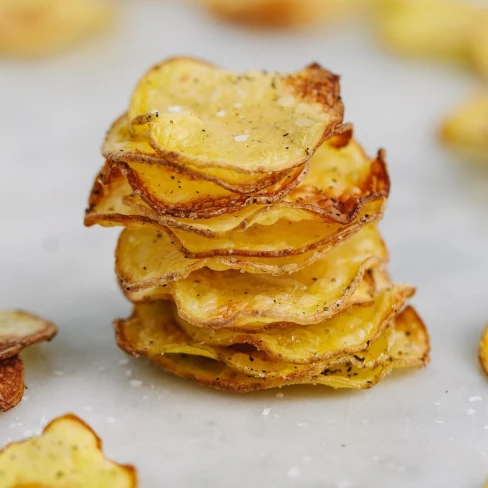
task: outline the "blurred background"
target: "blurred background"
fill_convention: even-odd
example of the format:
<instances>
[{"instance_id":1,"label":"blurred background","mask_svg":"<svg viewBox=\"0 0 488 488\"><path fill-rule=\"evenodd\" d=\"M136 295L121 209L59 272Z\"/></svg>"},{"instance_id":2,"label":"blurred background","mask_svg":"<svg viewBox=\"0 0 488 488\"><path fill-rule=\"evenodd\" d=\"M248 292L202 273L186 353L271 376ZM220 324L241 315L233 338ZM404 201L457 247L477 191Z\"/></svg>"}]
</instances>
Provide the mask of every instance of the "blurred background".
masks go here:
<instances>
[{"instance_id":1,"label":"blurred background","mask_svg":"<svg viewBox=\"0 0 488 488\"><path fill-rule=\"evenodd\" d=\"M0 441L21 437L25 429L37 430L43 420L72 409L91 423L105 438L109 454L138 465L146 486L177 481L183 486L237 487L231 470L243 472L241 482L255 482L256 465L262 474L261 486L373 486L447 486L480 486L488 473L488 386L477 365L476 350L480 333L488 317L488 101L488 2L461 0L123 0L116 2L97 0L0 0L0 308L27 308L58 323L62 331L47 356L32 356L27 381L34 401L0 419ZM304 403L294 394L280 413L283 424L263 427L259 412L276 400L273 393L249 397L249 403L189 386L168 376L154 381L152 369L142 363L130 364L131 375L145 381L144 392L128 389L126 371L117 364L123 357L113 342L111 320L129 313L129 304L121 297L113 273L113 251L119 229L83 228L83 213L95 174L102 163L99 147L111 122L125 111L137 79L154 64L174 55L192 55L233 70L262 69L292 72L314 61L340 75L347 120L354 124L356 137L371 155L380 147L386 148L392 181L392 194L382 229L390 249L393 278L419 287L414 302L429 328L433 345L432 365L412 377L373 392L361 392L361 408L355 411L346 395L314 396ZM287 475L287 470L312 452L316 463L301 467L301 485ZM317 419L314 433L289 430L304 418ZM484 399L475 416L466 415L469 397L478 394ZM157 430L172 439L167 445L153 438ZM118 420L112 429L103 422L108 415ZM263 463L260 452L276 452ZM457 463L446 467L445 456L457 459ZM297 443L291 448L286 441L292 434ZM165 472L161 474L160 455L165 461ZM352 474L350 458L358 459Z\"/></svg>"}]
</instances>

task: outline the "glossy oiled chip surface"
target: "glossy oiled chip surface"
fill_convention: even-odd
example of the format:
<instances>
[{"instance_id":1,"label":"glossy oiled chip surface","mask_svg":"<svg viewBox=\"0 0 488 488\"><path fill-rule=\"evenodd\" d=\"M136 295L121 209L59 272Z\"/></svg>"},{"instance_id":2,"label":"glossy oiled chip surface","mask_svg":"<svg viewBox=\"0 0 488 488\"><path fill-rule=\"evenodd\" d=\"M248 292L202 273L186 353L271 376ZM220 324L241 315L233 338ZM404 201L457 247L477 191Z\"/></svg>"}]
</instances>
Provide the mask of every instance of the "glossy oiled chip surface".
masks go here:
<instances>
[{"instance_id":1,"label":"glossy oiled chip surface","mask_svg":"<svg viewBox=\"0 0 488 488\"><path fill-rule=\"evenodd\" d=\"M17 355L22 349L32 344L52 339L57 334L57 329L55 325L29 313L18 311L0 311L0 360Z\"/></svg>"},{"instance_id":2,"label":"glossy oiled chip surface","mask_svg":"<svg viewBox=\"0 0 488 488\"><path fill-rule=\"evenodd\" d=\"M22 399L24 390L24 370L22 361L18 356L14 356L7 359L0 360L0 412L4 412L9 410L16 406Z\"/></svg>"},{"instance_id":3,"label":"glossy oiled chip surface","mask_svg":"<svg viewBox=\"0 0 488 488\"><path fill-rule=\"evenodd\" d=\"M6 446L0 453L0 487L5 488L30 487L65 488L137 488L137 475L135 469L131 466L119 465L105 458L103 454L101 441L90 427L74 415L69 414L54 420L47 425L42 436L33 438Z\"/></svg>"},{"instance_id":4,"label":"glossy oiled chip surface","mask_svg":"<svg viewBox=\"0 0 488 488\"><path fill-rule=\"evenodd\" d=\"M319 384L339 388L350 388L363 389L372 387L380 381L396 367L407 367L418 368L424 366L429 360L429 339L424 325L413 309L410 307L397 317L394 328L394 340L390 350L391 360L373 369L361 369L349 364L339 365L330 370L326 370L321 373L297 378L261 378L242 374L232 369L221 362L202 357L183 354L169 354L159 357L150 358L154 363L179 376L190 378L203 385L226 390L244 392L296 384Z\"/></svg>"},{"instance_id":5,"label":"glossy oiled chip surface","mask_svg":"<svg viewBox=\"0 0 488 488\"><path fill-rule=\"evenodd\" d=\"M179 315L194 325L210 327L224 327L230 325L244 327L254 323L292 322L303 324L316 323L331 317L350 305L371 301L371 285L364 278L368 270L385 262L388 258L387 253L378 231L373 227L367 227L311 265L289 276L277 276L259 275L234 271L215 271L205 268L195 271L187 278L172 282L165 287L166 293L170 293L177 305Z\"/></svg>"},{"instance_id":6,"label":"glossy oiled chip surface","mask_svg":"<svg viewBox=\"0 0 488 488\"><path fill-rule=\"evenodd\" d=\"M488 162L488 91L472 97L447 118L442 127L441 132L441 136L444 142L448 145L459 151L470 159Z\"/></svg>"},{"instance_id":7,"label":"glossy oiled chip surface","mask_svg":"<svg viewBox=\"0 0 488 488\"><path fill-rule=\"evenodd\" d=\"M468 2L453 0L380 0L380 13L378 23L379 34L387 47L402 54L413 56L440 58L465 62L469 60L469 52L470 36L477 19L484 10L473 2Z\"/></svg>"},{"instance_id":8,"label":"glossy oiled chip surface","mask_svg":"<svg viewBox=\"0 0 488 488\"><path fill-rule=\"evenodd\" d=\"M307 161L323 140L331 137L342 121L343 107L340 100L338 77L315 64L290 75L252 71L240 74L223 70L200 61L186 58L174 58L154 67L141 79L132 97L129 112L133 132L147 134L150 145L162 157L183 164L202 168L219 167L245 173L261 173L285 170L302 164Z\"/></svg>"},{"instance_id":9,"label":"glossy oiled chip surface","mask_svg":"<svg viewBox=\"0 0 488 488\"><path fill-rule=\"evenodd\" d=\"M67 1L51 0L0 0L0 54L4 54L16 56L35 56L48 54L61 50L82 39L93 32L107 27L110 23L113 14L110 0L71 0Z\"/></svg>"}]
</instances>

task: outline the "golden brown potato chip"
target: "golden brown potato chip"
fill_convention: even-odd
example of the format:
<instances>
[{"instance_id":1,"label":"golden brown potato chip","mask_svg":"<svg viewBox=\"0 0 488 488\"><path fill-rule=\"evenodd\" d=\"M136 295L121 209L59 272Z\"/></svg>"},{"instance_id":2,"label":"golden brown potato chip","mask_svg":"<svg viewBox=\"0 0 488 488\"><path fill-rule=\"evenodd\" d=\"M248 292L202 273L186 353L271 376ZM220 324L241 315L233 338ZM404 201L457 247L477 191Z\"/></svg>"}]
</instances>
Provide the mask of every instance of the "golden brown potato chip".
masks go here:
<instances>
[{"instance_id":1,"label":"golden brown potato chip","mask_svg":"<svg viewBox=\"0 0 488 488\"><path fill-rule=\"evenodd\" d=\"M205 268L193 272L185 279L174 281L163 287L166 293L172 296L177 305L179 315L193 325L216 328L230 326L246 327L250 324L281 322L304 324L316 323L332 317L348 306L360 303L368 303L373 299L368 281L361 286L368 270L379 266L388 260L387 252L378 231L373 227L368 227L328 253L313 264L289 276L272 276L238 272L233 270L227 271L215 271ZM130 290L126 290L127 295L132 298Z\"/></svg>"},{"instance_id":2,"label":"golden brown potato chip","mask_svg":"<svg viewBox=\"0 0 488 488\"><path fill-rule=\"evenodd\" d=\"M137 488L137 474L135 468L131 466L118 464L107 459L102 452L102 443L93 430L79 418L72 414L68 414L54 420L45 427L42 436L7 445L0 453L0 486L7 488L34 486L56 488Z\"/></svg>"},{"instance_id":3,"label":"golden brown potato chip","mask_svg":"<svg viewBox=\"0 0 488 488\"><path fill-rule=\"evenodd\" d=\"M51 340L57 334L57 329L55 325L31 314L21 311L0 311L0 360L15 356L23 349L28 346L39 342Z\"/></svg>"},{"instance_id":4,"label":"golden brown potato chip","mask_svg":"<svg viewBox=\"0 0 488 488\"><path fill-rule=\"evenodd\" d=\"M372 3L367 0L237 0L196 0L216 16L230 22L247 26L263 28L285 28L308 27L313 24L317 24L323 21L331 21L336 22L347 16L356 14L360 10L364 10L365 4Z\"/></svg>"},{"instance_id":5,"label":"golden brown potato chip","mask_svg":"<svg viewBox=\"0 0 488 488\"><path fill-rule=\"evenodd\" d=\"M479 345L478 354L479 361L482 368L486 375L488 375L488 324L483 332Z\"/></svg>"},{"instance_id":6,"label":"golden brown potato chip","mask_svg":"<svg viewBox=\"0 0 488 488\"><path fill-rule=\"evenodd\" d=\"M488 162L488 92L473 97L451 114L444 123L441 129L441 137L444 142L451 147L467 157L475 161Z\"/></svg>"},{"instance_id":7,"label":"golden brown potato chip","mask_svg":"<svg viewBox=\"0 0 488 488\"><path fill-rule=\"evenodd\" d=\"M282 171L305 164L323 141L331 137L342 123L343 105L340 98L338 77L315 64L289 75L255 71L238 74L215 67L198 60L187 58L173 58L156 66L143 76L133 94L129 110L132 132L146 135L151 146L163 159L201 168L221 168L248 174Z\"/></svg>"},{"instance_id":8,"label":"golden brown potato chip","mask_svg":"<svg viewBox=\"0 0 488 488\"><path fill-rule=\"evenodd\" d=\"M484 9L471 2L467 2L452 0L380 0L378 28L380 37L387 48L405 55L452 60L459 62L465 62L469 60L470 52L470 38L473 28Z\"/></svg>"},{"instance_id":9,"label":"golden brown potato chip","mask_svg":"<svg viewBox=\"0 0 488 488\"><path fill-rule=\"evenodd\" d=\"M327 369L318 374L295 378L263 378L242 374L230 368L223 363L207 358L184 354L168 354L158 357L152 357L151 361L165 369L179 376L193 379L203 385L230 391L244 392L296 384L320 384L337 388L349 388L364 389L372 387L380 381L395 368L421 368L429 361L429 337L422 321L412 308L408 307L405 311L400 314L395 321L393 346L390 351L391 361L382 364L373 370L357 367L350 364L338 365L331 369Z\"/></svg>"},{"instance_id":10,"label":"golden brown potato chip","mask_svg":"<svg viewBox=\"0 0 488 488\"><path fill-rule=\"evenodd\" d=\"M18 356L15 356L0 360L0 412L5 412L16 406L22 400L24 389L24 370L22 361ZM0 481L1 479L1 472L0 474Z\"/></svg>"},{"instance_id":11,"label":"golden brown potato chip","mask_svg":"<svg viewBox=\"0 0 488 488\"><path fill-rule=\"evenodd\" d=\"M488 79L488 8L487 12L479 18L472 32L470 40L470 47L472 59L475 68Z\"/></svg>"},{"instance_id":12,"label":"golden brown potato chip","mask_svg":"<svg viewBox=\"0 0 488 488\"><path fill-rule=\"evenodd\" d=\"M0 0L0 53L17 56L36 56L48 54L64 49L86 37L94 32L108 27L111 22L113 14L113 9L110 1L90 0L71 0L67 1L51 0Z\"/></svg>"},{"instance_id":13,"label":"golden brown potato chip","mask_svg":"<svg viewBox=\"0 0 488 488\"><path fill-rule=\"evenodd\" d=\"M153 356L182 353L207 357L226 363L230 367L250 376L273 376L306 375L312 372L319 373L331 366L348 362L360 368L372 369L389 358L392 334L388 325L395 317L412 291L409 287L394 287L380 295L373 305L354 307L335 319L306 327L295 326L269 331L260 331L253 334L224 330L217 330L214 336L220 336L220 340L215 340L211 331L203 329L201 333L179 318L174 305L166 300L135 306L131 319L115 321L117 343L126 353L138 356Z\"/></svg>"},{"instance_id":14,"label":"golden brown potato chip","mask_svg":"<svg viewBox=\"0 0 488 488\"><path fill-rule=\"evenodd\" d=\"M142 163L157 165L167 168L169 178L178 174L185 174L200 180L212 182L234 193L249 193L258 192L272 185L285 178L291 170L286 170L281 172L254 174L244 174L221 168L208 168L202 169L189 165L183 165L176 161L161 158L150 146L145 136L137 134L132 134L129 129L129 115L125 114L114 122L108 132L102 148L102 155L111 162ZM347 140L348 133L346 124L341 130Z\"/></svg>"}]
</instances>

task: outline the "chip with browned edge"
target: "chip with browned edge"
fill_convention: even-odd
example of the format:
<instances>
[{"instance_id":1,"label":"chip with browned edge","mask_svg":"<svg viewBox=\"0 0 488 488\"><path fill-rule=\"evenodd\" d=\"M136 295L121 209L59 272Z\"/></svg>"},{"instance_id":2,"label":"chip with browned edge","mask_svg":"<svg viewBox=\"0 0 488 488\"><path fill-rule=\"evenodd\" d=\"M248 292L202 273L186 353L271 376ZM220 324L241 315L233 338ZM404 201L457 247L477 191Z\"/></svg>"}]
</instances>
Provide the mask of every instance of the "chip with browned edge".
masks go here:
<instances>
[{"instance_id":1,"label":"chip with browned edge","mask_svg":"<svg viewBox=\"0 0 488 488\"><path fill-rule=\"evenodd\" d=\"M3 412L7 411L16 406L22 400L24 389L24 369L22 361L18 356L13 356L6 359L0 360L0 411Z\"/></svg>"}]
</instances>

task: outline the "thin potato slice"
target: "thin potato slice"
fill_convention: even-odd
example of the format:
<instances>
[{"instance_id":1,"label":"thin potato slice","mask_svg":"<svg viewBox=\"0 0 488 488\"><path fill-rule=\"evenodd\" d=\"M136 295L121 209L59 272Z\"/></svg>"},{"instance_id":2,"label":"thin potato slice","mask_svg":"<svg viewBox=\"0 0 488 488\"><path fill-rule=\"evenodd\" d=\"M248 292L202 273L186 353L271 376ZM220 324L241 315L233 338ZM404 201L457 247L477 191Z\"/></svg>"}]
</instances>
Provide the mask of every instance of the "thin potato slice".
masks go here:
<instances>
[{"instance_id":1,"label":"thin potato slice","mask_svg":"<svg viewBox=\"0 0 488 488\"><path fill-rule=\"evenodd\" d=\"M474 66L484 77L488 79L488 8L486 14L479 18L470 39L470 45L471 55Z\"/></svg>"},{"instance_id":2,"label":"thin potato slice","mask_svg":"<svg viewBox=\"0 0 488 488\"><path fill-rule=\"evenodd\" d=\"M488 324L483 332L479 345L478 354L479 361L482 368L486 375L488 376Z\"/></svg>"},{"instance_id":3,"label":"thin potato slice","mask_svg":"<svg viewBox=\"0 0 488 488\"><path fill-rule=\"evenodd\" d=\"M31 57L50 54L64 49L76 43L95 32L106 28L110 25L113 15L113 9L110 1L90 0L71 0L67 1L51 0L0 0L0 53L13 56Z\"/></svg>"},{"instance_id":4,"label":"thin potato slice","mask_svg":"<svg viewBox=\"0 0 488 488\"><path fill-rule=\"evenodd\" d=\"M173 58L156 66L143 76L133 94L129 110L132 132L147 135L150 146L164 159L201 168L222 168L246 174L277 172L304 165L321 143L332 136L342 123L343 105L340 98L338 77L315 64L295 73L287 75L255 71L239 74L220 69L198 60L186 58Z\"/></svg>"},{"instance_id":5,"label":"thin potato slice","mask_svg":"<svg viewBox=\"0 0 488 488\"><path fill-rule=\"evenodd\" d=\"M72 414L69 414L54 420L47 425L42 436L7 445L0 453L0 485L5 488L29 487L64 488L70 487L89 488L137 488L137 474L135 468L131 466L118 464L107 459L102 452L102 443L93 430L80 419Z\"/></svg>"},{"instance_id":6,"label":"thin potato slice","mask_svg":"<svg viewBox=\"0 0 488 488\"><path fill-rule=\"evenodd\" d=\"M34 344L44 341L49 341L56 335L57 329L55 325L31 314L21 311L0 311L0 360L15 356L23 349L28 346Z\"/></svg>"},{"instance_id":7,"label":"thin potato slice","mask_svg":"<svg viewBox=\"0 0 488 488\"><path fill-rule=\"evenodd\" d=\"M288 322L306 325L319 322L330 318L352 304L372 302L369 286L364 291L360 286L368 270L384 264L388 259L387 251L377 230L373 227L366 227L363 231L325 255L313 264L290 276L272 276L243 273L236 271L214 271L204 268L194 272L187 278L169 283L166 292L172 296L177 305L179 315L193 325L215 328L230 326L245 326L258 323Z\"/></svg>"},{"instance_id":8,"label":"thin potato slice","mask_svg":"<svg viewBox=\"0 0 488 488\"><path fill-rule=\"evenodd\" d=\"M451 114L444 123L441 129L441 138L446 144L474 161L488 162L488 92L473 97Z\"/></svg>"},{"instance_id":9,"label":"thin potato slice","mask_svg":"<svg viewBox=\"0 0 488 488\"><path fill-rule=\"evenodd\" d=\"M470 48L470 37L478 18L485 10L471 2L467 2L452 0L380 0L378 29L381 39L387 48L405 55L432 58L437 58L464 63L469 62Z\"/></svg>"},{"instance_id":10,"label":"thin potato slice","mask_svg":"<svg viewBox=\"0 0 488 488\"><path fill-rule=\"evenodd\" d=\"M375 385L395 368L420 368L429 362L429 338L425 327L420 318L410 306L395 320L395 329L394 340L391 351L391 360L372 370L358 368L349 364L335 366L332 370L328 369L319 374L296 378L261 378L242 374L237 372L220 362L207 358L182 354L170 354L150 359L157 365L179 376L192 379L203 385L225 390L239 392L249 392L255 390L286 386L296 384L318 384L338 388L368 389Z\"/></svg>"},{"instance_id":11,"label":"thin potato slice","mask_svg":"<svg viewBox=\"0 0 488 488\"><path fill-rule=\"evenodd\" d=\"M18 356L14 356L7 359L0 360L0 412L5 412L15 407L22 399L24 391L24 369L22 360ZM0 482L1 480L1 472L0 474Z\"/></svg>"},{"instance_id":12,"label":"thin potato slice","mask_svg":"<svg viewBox=\"0 0 488 488\"><path fill-rule=\"evenodd\" d=\"M234 339L222 342L213 340L210 331L189 335L188 324L180 319L173 304L166 301L154 302L135 306L133 314L129 319L115 321L116 338L119 347L129 354L153 357L158 355L183 353L216 359L241 372L253 376L286 376L291 372L295 374L308 374L312 371L320 373L326 368L347 362L361 368L372 369L389 357L391 330L387 326L395 317L413 290L406 287L395 287L384 292L374 305L352 308L342 316L314 325L304 327L294 326L277 330L238 335L232 331L217 331L216 335L223 332ZM348 331L347 320L353 330Z\"/></svg>"},{"instance_id":13,"label":"thin potato slice","mask_svg":"<svg viewBox=\"0 0 488 488\"><path fill-rule=\"evenodd\" d=\"M202 180L212 182L234 193L254 193L273 185L286 176L290 170L272 173L244 174L221 168L207 168L203 170L193 166L180 164L176 161L161 158L151 147L143 135L130 133L128 114L125 114L115 121L108 132L102 148L102 155L111 162L143 163L155 165Z\"/></svg>"}]
</instances>

